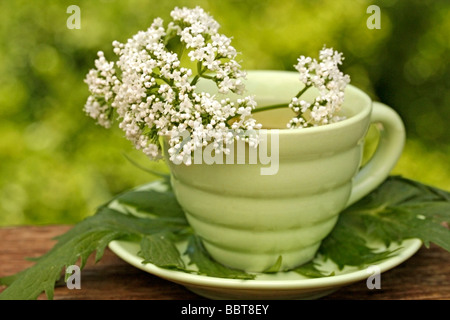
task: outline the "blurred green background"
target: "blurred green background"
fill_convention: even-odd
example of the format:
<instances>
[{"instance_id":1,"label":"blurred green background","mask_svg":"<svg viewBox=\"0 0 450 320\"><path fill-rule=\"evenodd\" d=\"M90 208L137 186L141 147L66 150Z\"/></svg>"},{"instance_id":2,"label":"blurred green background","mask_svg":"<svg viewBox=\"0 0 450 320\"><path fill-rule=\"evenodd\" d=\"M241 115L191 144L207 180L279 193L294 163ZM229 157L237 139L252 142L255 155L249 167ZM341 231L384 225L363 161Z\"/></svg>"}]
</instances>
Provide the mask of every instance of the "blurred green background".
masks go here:
<instances>
[{"instance_id":1,"label":"blurred green background","mask_svg":"<svg viewBox=\"0 0 450 320\"><path fill-rule=\"evenodd\" d=\"M450 190L450 125L449 57L450 41L450 2L434 0L338 1L249 0L173 1L149 0L109 1L44 1L15 0L0 3L0 225L74 223L94 213L96 207L117 193L156 178L136 168L125 158L124 154L145 166L166 171L165 163L152 163L126 141L119 129L105 130L97 125L81 111L89 92L83 81L99 50L112 57L111 44L113 40L124 41L138 31L147 28L155 17L167 18L174 6L201 6L215 17L222 26L222 33L234 37L233 44L241 53L244 69L279 69L292 70L299 54L316 56L324 44L343 52L346 59L342 69L351 76L352 83L368 92L374 99L384 102L397 110L405 122L408 138L404 153L393 173ZM381 8L381 29L367 29L367 7L374 4ZM68 17L67 6L77 4L81 10L81 29L67 29L66 24Z\"/></svg>"}]
</instances>

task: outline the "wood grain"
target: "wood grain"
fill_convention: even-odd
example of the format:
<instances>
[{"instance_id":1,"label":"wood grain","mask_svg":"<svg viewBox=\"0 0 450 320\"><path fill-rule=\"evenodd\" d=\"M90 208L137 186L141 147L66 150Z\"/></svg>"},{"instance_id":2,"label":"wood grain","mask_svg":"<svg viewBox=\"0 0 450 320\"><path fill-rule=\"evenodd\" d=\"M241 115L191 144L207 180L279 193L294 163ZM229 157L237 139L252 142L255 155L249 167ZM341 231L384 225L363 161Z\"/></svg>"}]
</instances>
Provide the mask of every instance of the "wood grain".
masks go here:
<instances>
[{"instance_id":1,"label":"wood grain","mask_svg":"<svg viewBox=\"0 0 450 320\"><path fill-rule=\"evenodd\" d=\"M144 272L133 267L120 259L107 249L101 261L95 264L91 256L82 274L80 290L71 290L64 286L56 287L54 299L61 300L190 300L205 299L192 293L183 287ZM346 287L334 293L321 299L330 300L340 299L345 300L446 300L450 300L450 253L436 246L432 245L429 249L422 247L414 256L397 267L381 275L381 289L368 290L365 280ZM34 264L24 258L28 257L36 257L45 253L55 244L54 237L67 231L71 226L35 226L0 228L0 277L11 275ZM45 295L41 295L38 299L46 299ZM0 286L0 292L5 288Z\"/></svg>"}]
</instances>

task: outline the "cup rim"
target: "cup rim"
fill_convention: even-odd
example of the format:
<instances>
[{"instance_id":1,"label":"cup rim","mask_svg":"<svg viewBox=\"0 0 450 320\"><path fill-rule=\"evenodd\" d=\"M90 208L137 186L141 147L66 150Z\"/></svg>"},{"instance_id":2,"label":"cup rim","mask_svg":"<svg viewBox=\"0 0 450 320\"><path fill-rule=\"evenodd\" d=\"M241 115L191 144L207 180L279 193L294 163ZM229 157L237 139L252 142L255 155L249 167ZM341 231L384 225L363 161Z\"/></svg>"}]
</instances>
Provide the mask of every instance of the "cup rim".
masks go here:
<instances>
[{"instance_id":1,"label":"cup rim","mask_svg":"<svg viewBox=\"0 0 450 320\"><path fill-rule=\"evenodd\" d=\"M333 123L314 127L302 128L295 128L293 129L289 128L267 129L260 129L262 130L266 130L269 132L273 130L278 130L278 135L296 135L300 134L317 133L337 129L348 126L360 121L365 118L371 113L372 109L372 99L364 91L353 85L349 84L348 83L345 94L347 95L347 92L351 92L360 96L367 102L368 107L363 109L362 111L346 119ZM274 74L283 74L292 76L297 74L298 72L293 71L279 70L248 70L246 75L259 73ZM345 99L344 101L344 108L345 106Z\"/></svg>"}]
</instances>

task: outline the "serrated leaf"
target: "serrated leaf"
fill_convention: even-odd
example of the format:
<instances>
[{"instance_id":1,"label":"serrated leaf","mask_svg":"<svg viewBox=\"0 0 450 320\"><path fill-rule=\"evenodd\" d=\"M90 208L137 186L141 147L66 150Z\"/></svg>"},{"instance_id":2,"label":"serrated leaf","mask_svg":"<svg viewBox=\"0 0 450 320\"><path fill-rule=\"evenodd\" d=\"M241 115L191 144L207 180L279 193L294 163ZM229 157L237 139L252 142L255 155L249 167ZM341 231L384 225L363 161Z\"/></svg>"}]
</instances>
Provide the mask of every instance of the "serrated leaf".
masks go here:
<instances>
[{"instance_id":1,"label":"serrated leaf","mask_svg":"<svg viewBox=\"0 0 450 320\"><path fill-rule=\"evenodd\" d=\"M324 256L331 259L341 268L346 265L355 266L377 262L390 257L394 252L386 251L379 253L368 247L367 240L373 240L381 242L388 246L394 242L399 243L406 239L419 238L426 244L433 242L450 252L450 230L442 226L442 222L450 220L450 193L422 184L418 182L399 177L391 177L370 194L341 213L337 224L331 233L323 242L319 250Z\"/></svg>"},{"instance_id":2,"label":"serrated leaf","mask_svg":"<svg viewBox=\"0 0 450 320\"><path fill-rule=\"evenodd\" d=\"M161 217L168 218L177 218L181 221L186 222L184 213L181 207L176 200L175 195L171 192L160 192L153 190L144 190L142 191L138 191L128 192L118 197L117 200L121 203L135 207L138 211L147 213Z\"/></svg>"},{"instance_id":3,"label":"serrated leaf","mask_svg":"<svg viewBox=\"0 0 450 320\"><path fill-rule=\"evenodd\" d=\"M167 192L133 190L118 196L113 199L148 213L145 218L126 214L106 207L109 203L101 207L95 215L77 224L70 230L57 238L59 242L48 252L35 260L35 265L12 276L0 278L0 284L9 285L0 295L0 299L36 299L40 293L45 292L50 300L53 296L55 281L59 278L63 268L80 260L82 268L88 257L96 250L96 261L100 260L105 248L112 239L141 239L141 253L146 261L168 268L175 268L188 272L194 271L186 269L174 244L189 237L186 253L192 263L198 266L198 273L216 277L240 279L254 279L255 275L226 267L213 260L206 251L199 239L188 225L172 191L169 188ZM364 266L375 263L392 256L396 252L387 250L378 253L368 245L373 240L388 244L411 238L419 238L426 244L433 242L450 252L450 230L442 226L442 222L450 222L450 193L410 180L398 177L390 177L380 187L363 199L341 213L337 223L330 235L322 242L319 251L324 257L332 260L341 268L347 265L354 266ZM328 276L333 274L327 274L318 269L314 263L310 262L291 271L311 277ZM274 265L273 271L281 265L281 258ZM163 240L161 234L166 235Z\"/></svg>"},{"instance_id":4,"label":"serrated leaf","mask_svg":"<svg viewBox=\"0 0 450 320\"><path fill-rule=\"evenodd\" d=\"M137 254L144 259L142 264L151 263L159 267L165 268L169 268L184 269L185 266L183 261L182 261L180 253L172 241L168 237L163 234L158 234L154 235L150 235L143 237L140 243L141 251Z\"/></svg>"},{"instance_id":5,"label":"serrated leaf","mask_svg":"<svg viewBox=\"0 0 450 320\"><path fill-rule=\"evenodd\" d=\"M366 239L355 232L355 226L349 218L345 215L341 215L335 227L329 236L324 239L319 249L319 253L322 254L325 259L330 259L337 265L339 269L343 269L345 265L362 267L366 265L375 263L385 259L391 257L394 252L388 250L380 252L376 252L376 250L368 246Z\"/></svg>"},{"instance_id":6,"label":"serrated leaf","mask_svg":"<svg viewBox=\"0 0 450 320\"><path fill-rule=\"evenodd\" d=\"M406 179L398 177L390 177L374 192L366 197L362 203L356 204L343 212L343 216L351 216L354 221L358 220L361 231L376 239L382 240L387 246L392 242L399 242L405 239L418 238L425 243L434 242L450 252L450 230L444 227L441 223L450 221L450 193Z\"/></svg>"},{"instance_id":7,"label":"serrated leaf","mask_svg":"<svg viewBox=\"0 0 450 320\"><path fill-rule=\"evenodd\" d=\"M280 255L277 259L275 263L264 271L263 273L276 273L281 270L280 269L282 264L282 256Z\"/></svg>"},{"instance_id":8,"label":"serrated leaf","mask_svg":"<svg viewBox=\"0 0 450 320\"><path fill-rule=\"evenodd\" d=\"M0 285L8 286L10 285L16 280L20 278L23 272L18 272L18 273L8 276L0 278Z\"/></svg>"},{"instance_id":9,"label":"serrated leaf","mask_svg":"<svg viewBox=\"0 0 450 320\"><path fill-rule=\"evenodd\" d=\"M164 188L166 190L164 191L159 191L157 192L164 193L173 194L172 186L171 185L170 180L170 176L168 175L163 178L164 179L158 180L158 182L159 186ZM137 188L138 189L134 189L128 190L113 197L108 201L101 205L98 209L109 207L113 202L127 194L135 192L144 191ZM147 186L143 186L147 188L149 187ZM152 190L155 191L157 190Z\"/></svg>"},{"instance_id":10,"label":"serrated leaf","mask_svg":"<svg viewBox=\"0 0 450 320\"><path fill-rule=\"evenodd\" d=\"M186 253L190 259L190 262L194 264L198 267L198 273L214 277L226 278L239 279L254 279L255 275L250 274L240 270L232 269L221 264L213 260L206 251L199 237L193 234L189 239L188 246L186 250Z\"/></svg>"},{"instance_id":11,"label":"serrated leaf","mask_svg":"<svg viewBox=\"0 0 450 320\"><path fill-rule=\"evenodd\" d=\"M85 258L91 252L97 250L97 242L103 237L109 235L108 231L99 232L97 231L80 235L74 238L47 254L42 258L33 266L22 272L19 277L8 286L0 295L0 300L19 300L36 299L40 293L44 291L49 299L52 299L55 283L59 278L64 267L75 264L80 257Z\"/></svg>"},{"instance_id":12,"label":"serrated leaf","mask_svg":"<svg viewBox=\"0 0 450 320\"><path fill-rule=\"evenodd\" d=\"M6 277L2 281L9 285L0 295L0 300L20 300L35 299L44 291L48 298L52 300L55 283L60 277L61 272L64 267L74 264L81 259L81 268L83 268L89 255L97 250L96 260L100 259L106 246L111 240L124 238L131 235L139 235L153 233L162 229L175 231L180 229L180 225L165 222L154 219L140 219L133 216L128 216L114 210L107 208L101 208L97 214L82 221L73 228L61 236L57 237L58 241L56 245L48 252L36 260L36 264L12 277Z\"/></svg>"},{"instance_id":13,"label":"serrated leaf","mask_svg":"<svg viewBox=\"0 0 450 320\"><path fill-rule=\"evenodd\" d=\"M336 274L333 272L325 273L325 272L318 269L318 264L312 261L311 261L296 268L292 270L291 271L302 275L311 278L316 278L333 276Z\"/></svg>"}]
</instances>

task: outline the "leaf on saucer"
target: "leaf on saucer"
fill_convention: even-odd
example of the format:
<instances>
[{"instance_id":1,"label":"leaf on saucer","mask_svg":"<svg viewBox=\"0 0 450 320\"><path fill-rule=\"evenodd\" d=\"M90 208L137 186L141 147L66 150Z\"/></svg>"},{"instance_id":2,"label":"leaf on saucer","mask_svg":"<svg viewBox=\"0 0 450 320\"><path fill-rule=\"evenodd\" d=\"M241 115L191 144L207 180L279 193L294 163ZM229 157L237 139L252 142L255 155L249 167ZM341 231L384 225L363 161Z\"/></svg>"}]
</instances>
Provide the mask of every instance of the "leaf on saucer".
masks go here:
<instances>
[{"instance_id":1,"label":"leaf on saucer","mask_svg":"<svg viewBox=\"0 0 450 320\"><path fill-rule=\"evenodd\" d=\"M192 235L189 239L188 246L185 253L190 259L190 264L195 264L198 268L198 273L213 277L227 278L238 279L254 279L255 275L247 273L244 271L233 269L225 266L213 260L206 251L198 236Z\"/></svg>"},{"instance_id":2,"label":"leaf on saucer","mask_svg":"<svg viewBox=\"0 0 450 320\"><path fill-rule=\"evenodd\" d=\"M132 190L116 197L98 209L96 214L78 223L70 230L57 238L58 242L48 253L34 260L36 264L14 275L0 278L0 284L9 286L0 294L0 299L35 299L44 291L50 300L53 296L55 283L59 278L64 267L74 264L81 260L81 269L92 252L96 251L96 261L100 260L106 247L110 241L120 239L130 239L141 242L141 254L144 260L163 267L174 268L191 273L196 271L187 270L175 245L177 241L189 239L186 251L191 263L197 266L199 274L215 277L241 279L254 279L256 275L229 268L213 260L206 251L201 242L199 237L193 234L172 191L168 188L167 191L147 190ZM379 187L367 196L342 212L335 227L329 236L323 240L319 251L322 256L335 262L341 270L346 265L360 267L375 263L396 254L395 250L376 251L368 244L375 243L383 243L387 246L394 242L399 242L411 238L419 238L426 244L433 242L450 252L450 230L443 225L450 223L450 192L427 186L418 182L398 177L390 177ZM311 262L291 271L310 277L331 276L318 269L317 265ZM112 209L108 206L115 199L120 204L125 204L147 214L136 216ZM276 272L281 264L281 257L269 271Z\"/></svg>"},{"instance_id":3,"label":"leaf on saucer","mask_svg":"<svg viewBox=\"0 0 450 320\"><path fill-rule=\"evenodd\" d=\"M153 190L141 190L143 191L135 190L137 191L126 192L115 199L123 204L131 206L137 209L138 211L166 218L178 218L187 225L184 213L181 207L178 203L173 192L161 192Z\"/></svg>"},{"instance_id":4,"label":"leaf on saucer","mask_svg":"<svg viewBox=\"0 0 450 320\"><path fill-rule=\"evenodd\" d=\"M355 232L355 227L349 223L348 218L345 214L342 213L335 227L329 236L324 239L319 249L320 254L322 254L325 259L331 259L341 269L343 269L345 265L363 267L391 257L395 252L387 250L378 253L377 251L368 246L367 239Z\"/></svg>"},{"instance_id":5,"label":"leaf on saucer","mask_svg":"<svg viewBox=\"0 0 450 320\"><path fill-rule=\"evenodd\" d=\"M419 238L428 246L431 241L450 252L450 230L441 224L450 222L450 193L439 189L424 185L414 181L398 177L391 177L384 182L382 186L357 203L346 211L346 215L350 216L353 221L352 223L361 225L361 230L370 236L379 239L388 245L392 242L399 242L404 239Z\"/></svg>"},{"instance_id":6,"label":"leaf on saucer","mask_svg":"<svg viewBox=\"0 0 450 320\"><path fill-rule=\"evenodd\" d=\"M180 254L180 253L174 244L173 241L163 234L158 234L154 235L148 235L143 237L140 244L141 251L137 254L144 259L142 264L151 263L159 267L165 268L169 268L184 269L185 266Z\"/></svg>"},{"instance_id":7,"label":"leaf on saucer","mask_svg":"<svg viewBox=\"0 0 450 320\"><path fill-rule=\"evenodd\" d=\"M280 255L277 259L275 263L264 271L263 273L275 273L279 272L282 264L282 256Z\"/></svg>"},{"instance_id":8,"label":"leaf on saucer","mask_svg":"<svg viewBox=\"0 0 450 320\"><path fill-rule=\"evenodd\" d=\"M324 239L320 248L320 253L334 261L341 268L346 265L357 266L367 265L391 257L395 252L387 250L382 252L376 252L367 245L367 240L382 242L388 247L393 242L399 243L406 239L417 238L422 240L427 246L431 241L450 252L450 230L442 225L450 221L450 192L431 187L418 182L395 176L388 178L383 184L367 196L342 212L336 226L328 237Z\"/></svg>"},{"instance_id":9,"label":"leaf on saucer","mask_svg":"<svg viewBox=\"0 0 450 320\"><path fill-rule=\"evenodd\" d=\"M335 274L334 272L326 273L325 272L318 269L318 264L312 261L311 261L296 268L292 270L291 271L295 272L304 276L311 278L316 278L334 276Z\"/></svg>"}]
</instances>

